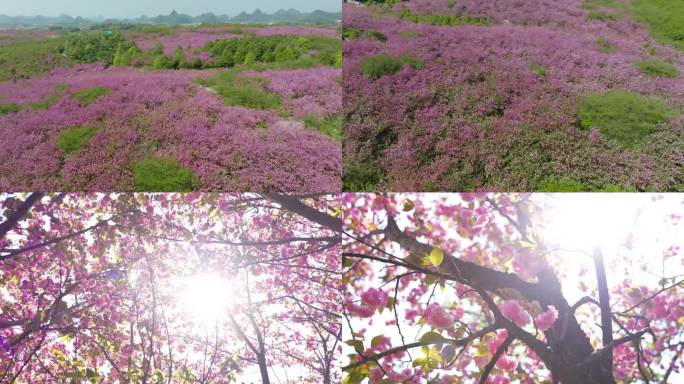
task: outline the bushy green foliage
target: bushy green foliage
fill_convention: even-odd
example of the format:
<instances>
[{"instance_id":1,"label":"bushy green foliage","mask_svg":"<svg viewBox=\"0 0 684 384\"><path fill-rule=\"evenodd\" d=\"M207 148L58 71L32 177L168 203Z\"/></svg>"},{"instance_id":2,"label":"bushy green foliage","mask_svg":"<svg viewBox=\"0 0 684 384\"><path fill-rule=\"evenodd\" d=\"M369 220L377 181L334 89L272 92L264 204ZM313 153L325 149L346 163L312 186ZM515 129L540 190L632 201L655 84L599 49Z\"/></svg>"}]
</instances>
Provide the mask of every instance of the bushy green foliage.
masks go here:
<instances>
[{"instance_id":1,"label":"bushy green foliage","mask_svg":"<svg viewBox=\"0 0 684 384\"><path fill-rule=\"evenodd\" d=\"M383 76L393 74L399 71L403 65L403 61L387 54L381 54L379 55L366 57L362 63L362 73L373 79L377 79Z\"/></svg>"},{"instance_id":2,"label":"bushy green foliage","mask_svg":"<svg viewBox=\"0 0 684 384\"><path fill-rule=\"evenodd\" d=\"M108 88L99 85L91 88L87 88L75 91L71 93L71 97L77 101L80 106L84 107L90 104L100 97L108 94L112 91Z\"/></svg>"},{"instance_id":3,"label":"bushy green foliage","mask_svg":"<svg viewBox=\"0 0 684 384\"><path fill-rule=\"evenodd\" d=\"M649 60L639 61L635 62L635 66L643 73L647 75L656 77L677 78L679 75L679 71L677 67L671 63L667 63L657 59Z\"/></svg>"},{"instance_id":4,"label":"bushy green foliage","mask_svg":"<svg viewBox=\"0 0 684 384\"><path fill-rule=\"evenodd\" d=\"M113 59L113 66L130 66L135 58L140 52L138 48L134 46L129 47L129 48L125 50L123 46L119 45Z\"/></svg>"},{"instance_id":5,"label":"bushy green foliage","mask_svg":"<svg viewBox=\"0 0 684 384\"><path fill-rule=\"evenodd\" d=\"M281 99L280 95L266 91L267 80L262 78L252 77L238 76L240 70L231 70L198 82L203 85L211 88L224 99L224 104L232 106L241 106L249 108L262 109L278 109L281 104Z\"/></svg>"},{"instance_id":6,"label":"bushy green foliage","mask_svg":"<svg viewBox=\"0 0 684 384\"><path fill-rule=\"evenodd\" d=\"M407 64L412 68L417 70L425 68L424 67L424 61L416 57L408 55L404 55L399 58L403 63Z\"/></svg>"},{"instance_id":7,"label":"bushy green foliage","mask_svg":"<svg viewBox=\"0 0 684 384\"><path fill-rule=\"evenodd\" d=\"M117 52L127 52L131 48L137 49L134 43L130 42L118 31L113 33L79 33L68 36L63 48L63 52L66 57L70 58L82 63L88 63L101 62L107 65L113 65Z\"/></svg>"},{"instance_id":8,"label":"bushy green foliage","mask_svg":"<svg viewBox=\"0 0 684 384\"><path fill-rule=\"evenodd\" d=\"M17 104L11 103L9 104L0 104L0 115L19 112L21 110L21 106Z\"/></svg>"},{"instance_id":9,"label":"bushy green foliage","mask_svg":"<svg viewBox=\"0 0 684 384\"><path fill-rule=\"evenodd\" d=\"M342 120L340 116L330 116L322 118L317 117L314 115L309 115L304 118L304 121L306 128L316 130L321 132L329 136L338 142L342 140Z\"/></svg>"},{"instance_id":10,"label":"bushy green foliage","mask_svg":"<svg viewBox=\"0 0 684 384\"><path fill-rule=\"evenodd\" d=\"M57 146L66 154L72 154L77 152L87 145L90 140L96 133L96 128L89 126L79 126L75 127L72 127L65 130L60 133L57 139Z\"/></svg>"},{"instance_id":11,"label":"bushy green foliage","mask_svg":"<svg viewBox=\"0 0 684 384\"><path fill-rule=\"evenodd\" d=\"M619 90L612 90L604 94L590 94L584 97L578 109L579 124L583 129L598 128L603 135L615 140L625 147L635 147L642 143L647 136L655 131L660 124L677 116L679 112L658 98L644 96L637 93Z\"/></svg>"},{"instance_id":12,"label":"bushy green foliage","mask_svg":"<svg viewBox=\"0 0 684 384\"><path fill-rule=\"evenodd\" d=\"M592 188L583 183L567 178L548 178L539 185L537 189L538 192L636 192L636 188L620 186L622 185L613 184L600 188Z\"/></svg>"},{"instance_id":13,"label":"bushy green foliage","mask_svg":"<svg viewBox=\"0 0 684 384\"><path fill-rule=\"evenodd\" d=\"M62 83L57 83L53 89L53 93L44 99L33 103L30 105L32 109L36 110L43 109L47 109L58 102L63 98L65 94L68 89L68 84Z\"/></svg>"},{"instance_id":14,"label":"bushy green foliage","mask_svg":"<svg viewBox=\"0 0 684 384\"><path fill-rule=\"evenodd\" d=\"M341 50L341 41L334 38L314 35L310 36L278 35L271 36L250 36L239 39L227 39L209 42L204 46L205 50L213 56L218 58L215 65L221 67L231 67L242 64L267 63L278 63L293 62L309 56L311 51L317 52L311 57L315 57L320 64L332 66L336 65L338 54Z\"/></svg>"},{"instance_id":15,"label":"bushy green foliage","mask_svg":"<svg viewBox=\"0 0 684 384\"><path fill-rule=\"evenodd\" d=\"M69 65L71 61L60 54L60 50L64 43L61 37L27 41L21 41L0 47L0 81L26 79L34 75L48 72L55 68Z\"/></svg>"},{"instance_id":16,"label":"bushy green foliage","mask_svg":"<svg viewBox=\"0 0 684 384\"><path fill-rule=\"evenodd\" d=\"M419 15L403 8L397 15L402 19L411 21L415 23L425 23L438 26L449 26L472 25L489 25L493 23L493 20L488 18L465 15L461 16L447 15Z\"/></svg>"},{"instance_id":17,"label":"bushy green foliage","mask_svg":"<svg viewBox=\"0 0 684 384\"><path fill-rule=\"evenodd\" d=\"M679 49L684 50L684 1L676 0L632 0L630 9L634 17L638 21L645 22L650 28L652 34L659 42L672 45Z\"/></svg>"},{"instance_id":18,"label":"bushy green foliage","mask_svg":"<svg viewBox=\"0 0 684 384\"><path fill-rule=\"evenodd\" d=\"M343 190L351 192L373 191L377 191L380 183L383 178L382 167L374 161L370 160L366 161L356 161L346 160L343 164Z\"/></svg>"},{"instance_id":19,"label":"bushy green foliage","mask_svg":"<svg viewBox=\"0 0 684 384\"><path fill-rule=\"evenodd\" d=\"M191 170L183 167L174 159L168 157L159 159L151 158L136 162L133 167L134 181L134 190L140 192L185 192L194 190L197 186L197 181Z\"/></svg>"}]
</instances>

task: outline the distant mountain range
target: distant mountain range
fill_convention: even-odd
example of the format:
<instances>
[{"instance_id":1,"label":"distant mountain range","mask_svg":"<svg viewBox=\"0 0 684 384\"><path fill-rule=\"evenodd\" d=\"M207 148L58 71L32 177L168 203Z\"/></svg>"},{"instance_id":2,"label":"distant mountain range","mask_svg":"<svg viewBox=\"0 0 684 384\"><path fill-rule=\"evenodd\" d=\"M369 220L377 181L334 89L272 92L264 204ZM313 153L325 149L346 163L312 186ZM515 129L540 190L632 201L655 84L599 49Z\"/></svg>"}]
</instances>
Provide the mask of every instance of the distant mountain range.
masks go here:
<instances>
[{"instance_id":1,"label":"distant mountain range","mask_svg":"<svg viewBox=\"0 0 684 384\"><path fill-rule=\"evenodd\" d=\"M105 23L131 23L154 24L188 24L211 23L310 23L333 23L341 20L341 12L329 12L318 10L308 13L299 11L295 9L279 10L272 14L265 13L258 9L251 13L243 12L236 16L218 15L211 13L207 13L197 16L192 16L174 11L167 15L161 15L153 17L143 16L133 19L111 19L74 17L67 15L61 15L57 17L37 16L9 16L0 14L0 26L39 26L62 25L79 25Z\"/></svg>"}]
</instances>

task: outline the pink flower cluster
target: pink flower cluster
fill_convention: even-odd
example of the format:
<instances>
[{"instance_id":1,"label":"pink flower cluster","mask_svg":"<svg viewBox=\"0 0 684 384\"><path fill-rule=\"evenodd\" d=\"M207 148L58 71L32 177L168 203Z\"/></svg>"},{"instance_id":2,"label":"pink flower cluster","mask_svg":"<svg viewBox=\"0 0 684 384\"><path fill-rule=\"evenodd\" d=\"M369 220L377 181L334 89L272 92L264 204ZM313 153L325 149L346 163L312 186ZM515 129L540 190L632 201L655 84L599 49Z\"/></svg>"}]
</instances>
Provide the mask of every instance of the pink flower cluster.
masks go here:
<instances>
[{"instance_id":1,"label":"pink flower cluster","mask_svg":"<svg viewBox=\"0 0 684 384\"><path fill-rule=\"evenodd\" d=\"M547 310L541 314L535 317L535 324L538 330L545 331L551 328L554 324L558 318L558 313L554 306L549 306Z\"/></svg>"},{"instance_id":2,"label":"pink flower cluster","mask_svg":"<svg viewBox=\"0 0 684 384\"><path fill-rule=\"evenodd\" d=\"M0 133L7 137L0 152L0 189L5 191L22 190L130 190L132 186L132 163L148 156L176 158L181 165L191 169L200 181L202 190L221 191L232 190L335 191L340 189L340 146L324 134L304 128L304 123L279 116L277 112L225 106L220 98L195 84L194 79L214 75L213 71L149 71L130 68L104 68L94 65L60 69L48 76L15 83L0 83L0 98L23 105L24 109L20 112L0 116ZM88 145L76 154L66 156L55 146L59 133L66 128L87 124L96 128L97 132ZM111 92L82 107L69 95L70 91L105 86ZM46 99L55 92L62 92L56 103L47 109L32 110L28 104ZM56 84L66 84L66 90L55 90ZM339 100L339 87L328 89L337 96ZM306 78L306 71L298 73L299 78Z\"/></svg>"},{"instance_id":3,"label":"pink flower cluster","mask_svg":"<svg viewBox=\"0 0 684 384\"><path fill-rule=\"evenodd\" d=\"M285 108L293 112L294 118L301 118L307 115L322 117L338 115L342 109L342 87L339 81L342 75L341 69L321 66L309 69L282 70L258 72L250 71L243 74L246 76L261 77L269 80L268 90L281 95L285 97Z\"/></svg>"},{"instance_id":4,"label":"pink flower cluster","mask_svg":"<svg viewBox=\"0 0 684 384\"><path fill-rule=\"evenodd\" d=\"M500 309L503 316L512 322L520 327L524 327L530 323L530 317L528 313L520 304L517 300L507 300L500 305Z\"/></svg>"},{"instance_id":5,"label":"pink flower cluster","mask_svg":"<svg viewBox=\"0 0 684 384\"><path fill-rule=\"evenodd\" d=\"M344 41L344 113L346 117L344 159L367 164L370 156L383 170L383 188L391 190L534 190L548 177L569 178L600 188L610 184L664 190L684 180L680 169L684 161L684 152L674 144L684 118L675 119L665 125L641 148L627 150L600 135L577 128L577 109L582 97L589 93L620 89L661 97L671 105L684 106L684 84L681 80L646 76L633 63L654 57L674 63L684 74L684 57L673 49L655 44L649 39L647 31L627 18L612 23L587 21L586 10L576 8L577 1L461 1L451 10L449 1L404 1L396 7L409 7L421 14L465 14L491 17L496 22L490 26L439 27L399 20L394 15L368 11L368 7L344 5L344 27L380 32L388 38L383 42L366 36ZM373 79L363 74L361 66L364 59L379 54L415 57L425 63L422 69L405 65L396 73ZM653 57L643 51L646 41L653 47ZM607 53L603 50L607 44L612 50ZM381 136L376 127L383 127Z\"/></svg>"},{"instance_id":6,"label":"pink flower cluster","mask_svg":"<svg viewBox=\"0 0 684 384\"><path fill-rule=\"evenodd\" d=\"M372 308L381 308L386 306L388 302L388 293L384 291L374 288L370 288L363 293L362 292L361 298L364 304Z\"/></svg>"},{"instance_id":7,"label":"pink flower cluster","mask_svg":"<svg viewBox=\"0 0 684 384\"><path fill-rule=\"evenodd\" d=\"M435 328L451 328L456 320L456 316L452 313L447 312L441 305L435 303L431 303L426 308L423 316L426 323L431 326Z\"/></svg>"}]
</instances>

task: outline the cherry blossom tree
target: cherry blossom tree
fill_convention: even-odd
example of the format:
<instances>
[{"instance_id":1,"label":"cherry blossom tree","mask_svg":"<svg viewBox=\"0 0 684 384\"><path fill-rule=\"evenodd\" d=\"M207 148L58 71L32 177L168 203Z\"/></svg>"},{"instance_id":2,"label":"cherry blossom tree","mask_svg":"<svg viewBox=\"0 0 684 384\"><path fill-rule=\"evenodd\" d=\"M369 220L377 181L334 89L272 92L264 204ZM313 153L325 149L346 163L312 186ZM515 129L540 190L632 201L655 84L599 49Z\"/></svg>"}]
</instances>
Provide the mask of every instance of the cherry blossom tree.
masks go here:
<instances>
[{"instance_id":1,"label":"cherry blossom tree","mask_svg":"<svg viewBox=\"0 0 684 384\"><path fill-rule=\"evenodd\" d=\"M319 194L302 196L241 194L31 194L5 194L0 197L0 374L1 383L230 383L238 380L289 383L331 383L340 379L336 357L341 336L340 251L341 213L338 196Z\"/></svg>"},{"instance_id":2,"label":"cherry blossom tree","mask_svg":"<svg viewBox=\"0 0 684 384\"><path fill-rule=\"evenodd\" d=\"M684 208L680 196L594 194L590 195L497 194L346 194L343 198L344 221L343 280L346 290L343 308L345 351L349 358L343 365L344 383L564 383L677 383L677 372L684 368L684 261L682 254L681 217Z\"/></svg>"}]
</instances>

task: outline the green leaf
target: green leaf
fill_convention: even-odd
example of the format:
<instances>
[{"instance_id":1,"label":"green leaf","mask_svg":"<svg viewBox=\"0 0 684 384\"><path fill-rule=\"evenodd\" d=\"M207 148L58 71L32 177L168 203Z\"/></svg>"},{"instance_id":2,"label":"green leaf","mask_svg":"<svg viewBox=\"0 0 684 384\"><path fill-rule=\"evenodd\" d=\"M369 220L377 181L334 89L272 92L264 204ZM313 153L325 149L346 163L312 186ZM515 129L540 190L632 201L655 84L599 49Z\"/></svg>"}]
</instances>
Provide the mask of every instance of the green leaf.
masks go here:
<instances>
[{"instance_id":1,"label":"green leaf","mask_svg":"<svg viewBox=\"0 0 684 384\"><path fill-rule=\"evenodd\" d=\"M343 267L348 268L352 266L353 266L354 262L353 259L347 257L343 257L342 261Z\"/></svg>"},{"instance_id":2,"label":"green leaf","mask_svg":"<svg viewBox=\"0 0 684 384\"><path fill-rule=\"evenodd\" d=\"M429 260L431 264L437 267L440 266L444 259L444 256L442 251L439 247L434 247L429 255Z\"/></svg>"},{"instance_id":3,"label":"green leaf","mask_svg":"<svg viewBox=\"0 0 684 384\"><path fill-rule=\"evenodd\" d=\"M438 343L445 343L449 340L445 338L440 334L436 332L432 331L431 331L422 335L420 339L421 342Z\"/></svg>"},{"instance_id":4,"label":"green leaf","mask_svg":"<svg viewBox=\"0 0 684 384\"><path fill-rule=\"evenodd\" d=\"M348 340L344 343L353 347L357 353L361 354L364 352L364 348L363 341L359 340Z\"/></svg>"},{"instance_id":5,"label":"green leaf","mask_svg":"<svg viewBox=\"0 0 684 384\"><path fill-rule=\"evenodd\" d=\"M380 335L373 337L373 339L371 341L371 347L377 347L384 339L384 335Z\"/></svg>"}]
</instances>

